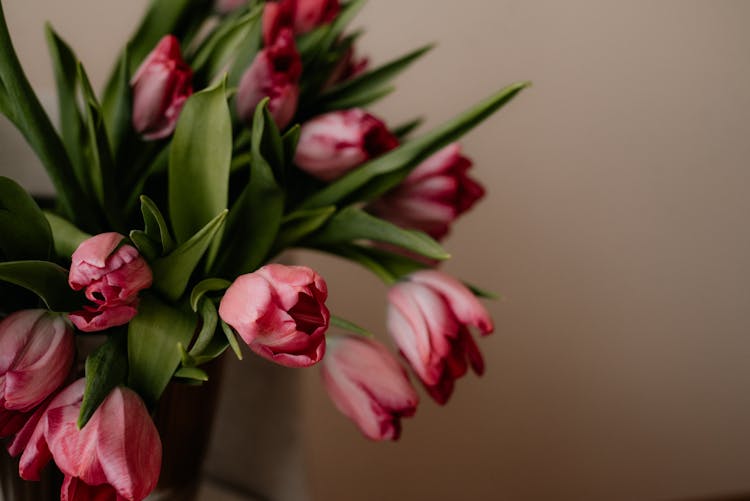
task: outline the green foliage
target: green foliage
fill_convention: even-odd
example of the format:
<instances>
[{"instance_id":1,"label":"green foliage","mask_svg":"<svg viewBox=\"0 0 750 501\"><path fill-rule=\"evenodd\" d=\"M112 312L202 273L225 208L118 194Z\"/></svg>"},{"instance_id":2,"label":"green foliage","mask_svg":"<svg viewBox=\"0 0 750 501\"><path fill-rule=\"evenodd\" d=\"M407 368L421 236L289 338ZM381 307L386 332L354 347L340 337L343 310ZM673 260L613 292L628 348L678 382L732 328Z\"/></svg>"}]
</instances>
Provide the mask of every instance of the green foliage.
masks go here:
<instances>
[{"instance_id":1,"label":"green foliage","mask_svg":"<svg viewBox=\"0 0 750 501\"><path fill-rule=\"evenodd\" d=\"M0 236L0 255L9 260L32 259L44 260L49 259L53 245L51 229L41 210L36 203L21 186L9 178L0 176Z\"/></svg>"},{"instance_id":2,"label":"green foliage","mask_svg":"<svg viewBox=\"0 0 750 501\"><path fill-rule=\"evenodd\" d=\"M84 301L83 295L72 290L68 284L68 271L53 263L45 261L12 261L0 263L0 280L9 283L20 286L34 293L41 299L51 311L62 312L68 312L80 309Z\"/></svg>"},{"instance_id":3,"label":"green foliage","mask_svg":"<svg viewBox=\"0 0 750 501\"><path fill-rule=\"evenodd\" d=\"M107 341L86 359L85 366L86 381L83 399L77 424L79 429L83 428L99 406L115 387L124 383L126 379L128 369L127 360L126 337L124 332L117 332L109 335Z\"/></svg>"}]
</instances>

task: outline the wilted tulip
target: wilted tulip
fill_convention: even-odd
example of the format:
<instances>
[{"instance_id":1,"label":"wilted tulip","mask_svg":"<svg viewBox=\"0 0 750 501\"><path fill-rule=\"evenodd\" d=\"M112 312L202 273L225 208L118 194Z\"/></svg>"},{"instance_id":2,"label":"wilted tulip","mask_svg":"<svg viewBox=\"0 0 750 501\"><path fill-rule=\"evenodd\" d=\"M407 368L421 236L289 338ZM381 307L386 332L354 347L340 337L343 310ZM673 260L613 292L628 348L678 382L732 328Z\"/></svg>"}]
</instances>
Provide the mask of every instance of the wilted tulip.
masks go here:
<instances>
[{"instance_id":1,"label":"wilted tulip","mask_svg":"<svg viewBox=\"0 0 750 501\"><path fill-rule=\"evenodd\" d=\"M373 340L349 336L330 339L328 352L322 363L322 375L326 390L338 409L357 424L364 435L373 440L398 440L401 429L400 418L414 416L419 399L404 370L389 351L381 344Z\"/></svg>"},{"instance_id":2,"label":"wilted tulip","mask_svg":"<svg viewBox=\"0 0 750 501\"><path fill-rule=\"evenodd\" d=\"M64 390L49 403L24 446L19 469L22 479L37 480L41 470L51 458L65 476L61 492L61 500L86 500L90 499L125 500L142 500L153 490L157 482L161 466L161 444L158 433L148 411L139 396L130 389L119 387L112 390L82 429L78 429L77 424L86 380L80 379Z\"/></svg>"},{"instance_id":3,"label":"wilted tulip","mask_svg":"<svg viewBox=\"0 0 750 501\"><path fill-rule=\"evenodd\" d=\"M319 116L303 124L300 133L300 137L295 156L295 163L303 170L313 176L325 181L333 181L368 160L378 156L398 146L398 140L386 127L382 121L360 109L351 109L343 111L336 111Z\"/></svg>"},{"instance_id":4,"label":"wilted tulip","mask_svg":"<svg viewBox=\"0 0 750 501\"><path fill-rule=\"evenodd\" d=\"M152 274L148 265L135 247L122 243L125 237L117 233L110 232L97 235L84 241L73 254L69 277L69 285L75 290L85 289L86 296L94 305L85 305L83 310L71 313L68 316L77 328L86 332L98 331L125 324L137 314L138 292L151 286Z\"/></svg>"},{"instance_id":5,"label":"wilted tulip","mask_svg":"<svg viewBox=\"0 0 750 501\"><path fill-rule=\"evenodd\" d=\"M327 297L327 287L324 279L311 269L303 266L289 266L278 264L269 264L252 273L238 277L225 293L219 308L219 316L237 331L246 344L257 354L278 364L290 367L305 367L315 364L323 357L325 350L325 333L329 324L329 312L325 305Z\"/></svg>"},{"instance_id":6,"label":"wilted tulip","mask_svg":"<svg viewBox=\"0 0 750 501\"><path fill-rule=\"evenodd\" d=\"M283 128L290 123L297 109L299 94L299 80L302 70L301 58L294 44L294 40L291 30L285 29L279 34L274 43L259 52L251 65L244 73L239 84L236 101L238 114L246 123L251 124L253 119L255 108L262 99L269 97L268 109L279 128Z\"/></svg>"},{"instance_id":7,"label":"wilted tulip","mask_svg":"<svg viewBox=\"0 0 750 501\"><path fill-rule=\"evenodd\" d=\"M0 436L8 436L18 431L28 416L24 415L39 405L64 382L70 371L73 362L75 349L72 329L62 316L44 310L39 309L15 312L0 322Z\"/></svg>"},{"instance_id":8,"label":"wilted tulip","mask_svg":"<svg viewBox=\"0 0 750 501\"><path fill-rule=\"evenodd\" d=\"M388 330L402 353L422 381L429 394L440 404L446 403L453 390L455 380L466 373L468 362L477 374L482 375L484 368L482 356L469 331L468 326L476 327L484 335L491 333L495 328L487 311L469 289L455 279L439 271L424 270L411 274L407 280L392 287L389 292Z\"/></svg>"},{"instance_id":9,"label":"wilted tulip","mask_svg":"<svg viewBox=\"0 0 750 501\"><path fill-rule=\"evenodd\" d=\"M185 102L192 93L192 70L182 59L179 42L173 35L166 35L145 59L131 81L133 96L133 104L132 123L135 130L148 140L160 139L169 136L174 130L180 113Z\"/></svg>"},{"instance_id":10,"label":"wilted tulip","mask_svg":"<svg viewBox=\"0 0 750 501\"><path fill-rule=\"evenodd\" d=\"M476 202L484 196L485 190L478 182L468 176L468 170L472 165L471 160L461 154L461 149L459 143L453 143L435 154L416 167L401 184L370 205L368 210L379 217L390 221L404 228L424 231L434 238L441 239L449 232L451 223L459 216L470 209Z\"/></svg>"}]
</instances>

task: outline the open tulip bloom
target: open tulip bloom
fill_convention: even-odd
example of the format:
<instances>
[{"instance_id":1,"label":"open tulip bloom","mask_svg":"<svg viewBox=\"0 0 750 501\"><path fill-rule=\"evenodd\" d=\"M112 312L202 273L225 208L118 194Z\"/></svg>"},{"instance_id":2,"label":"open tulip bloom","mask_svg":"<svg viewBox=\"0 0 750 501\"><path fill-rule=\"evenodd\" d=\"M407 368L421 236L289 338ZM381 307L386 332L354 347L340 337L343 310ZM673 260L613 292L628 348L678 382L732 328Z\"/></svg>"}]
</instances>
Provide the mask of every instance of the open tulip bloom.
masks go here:
<instances>
[{"instance_id":1,"label":"open tulip bloom","mask_svg":"<svg viewBox=\"0 0 750 501\"><path fill-rule=\"evenodd\" d=\"M456 141L515 97L528 83L511 84L434 129L412 137L421 120L393 126L366 108L392 90L392 79L431 48L431 44L370 68L347 27L364 0L192 1L154 0L117 61L103 92L96 94L73 50L50 26L46 33L57 84L60 121L53 126L28 81L12 45L0 2L0 110L21 132L44 165L56 189L54 204L45 210L13 180L0 176L0 431L13 455L20 457L20 476L34 481L43 465L52 460L65 476L60 499L143 499L157 485L162 446L150 415L169 382L201 384L209 378L202 366L228 352L242 359L243 350L288 368L321 366L325 385L335 405L372 440L398 439L402 418L413 416L419 401L413 378L439 403L445 402L468 367L481 374L485 365L470 328L488 335L493 323L478 298L486 294L436 269L449 255L438 241L486 193L480 182L467 174L472 162ZM328 311L326 279L308 267L273 264L279 252L307 247L358 263L381 278L389 288L388 330L396 349L369 338L369 331ZM88 356L85 380L77 372L75 340L93 333L106 340ZM328 328L332 326L349 333L337 340Z\"/></svg>"}]
</instances>

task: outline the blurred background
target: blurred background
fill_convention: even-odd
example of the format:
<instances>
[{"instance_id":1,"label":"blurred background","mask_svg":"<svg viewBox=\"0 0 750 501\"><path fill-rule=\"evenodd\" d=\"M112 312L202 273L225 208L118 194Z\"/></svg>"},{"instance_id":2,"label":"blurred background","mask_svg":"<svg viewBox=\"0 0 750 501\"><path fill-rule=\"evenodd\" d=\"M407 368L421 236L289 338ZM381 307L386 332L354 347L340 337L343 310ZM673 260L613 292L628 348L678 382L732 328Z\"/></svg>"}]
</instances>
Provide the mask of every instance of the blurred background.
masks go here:
<instances>
[{"instance_id":1,"label":"blurred background","mask_svg":"<svg viewBox=\"0 0 750 501\"><path fill-rule=\"evenodd\" d=\"M462 142L490 196L456 226L446 245L456 258L446 268L467 280L500 293L503 299L489 304L498 326L494 335L479 341L489 367L483 379L469 376L459 382L453 399L442 409L425 397L415 418L404 422L403 438L397 444L371 444L328 402L315 369L300 371L302 450L310 499L319 501L380 500L645 500L750 499L750 209L750 56L750 1L469 0L372 0L354 23L368 30L359 49L377 64L424 43L437 40L439 47L399 80L399 91L373 109L393 126L421 114L429 128L512 81L530 79L535 85ZM41 28L49 20L77 51L96 84L103 82L110 64L146 5L146 0L4 0L6 14L19 54L38 92L54 104L52 77ZM385 289L378 281L352 265L308 252L295 258L318 269L329 281L331 309L384 335ZM47 184L30 168L27 149L4 121L0 127L1 169L40 192Z\"/></svg>"}]
</instances>

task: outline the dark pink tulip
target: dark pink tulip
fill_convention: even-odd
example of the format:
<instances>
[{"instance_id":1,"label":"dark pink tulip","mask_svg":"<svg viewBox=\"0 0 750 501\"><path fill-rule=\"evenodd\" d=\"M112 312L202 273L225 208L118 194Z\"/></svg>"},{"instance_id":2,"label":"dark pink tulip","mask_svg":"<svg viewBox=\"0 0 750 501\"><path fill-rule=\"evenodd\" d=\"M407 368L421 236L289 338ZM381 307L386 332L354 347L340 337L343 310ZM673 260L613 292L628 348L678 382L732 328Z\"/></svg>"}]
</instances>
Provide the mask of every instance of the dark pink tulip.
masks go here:
<instances>
[{"instance_id":1,"label":"dark pink tulip","mask_svg":"<svg viewBox=\"0 0 750 501\"><path fill-rule=\"evenodd\" d=\"M386 127L382 121L360 109L351 109L321 115L303 124L301 128L300 137L295 156L296 165L311 175L325 181L333 181L368 160L378 156L398 146L398 140Z\"/></svg>"},{"instance_id":2,"label":"dark pink tulip","mask_svg":"<svg viewBox=\"0 0 750 501\"><path fill-rule=\"evenodd\" d=\"M237 94L237 108L239 116L248 124L252 123L255 109L259 102L266 97L270 98L268 108L279 128L283 128L290 123L297 109L299 94L299 81L302 70L302 66L300 56L296 49L291 29L283 29L273 44L260 51L249 68L245 72L240 81Z\"/></svg>"},{"instance_id":3,"label":"dark pink tulip","mask_svg":"<svg viewBox=\"0 0 750 501\"><path fill-rule=\"evenodd\" d=\"M69 285L75 290L85 289L86 297L94 304L85 306L83 310L71 313L68 316L79 330L87 332L101 331L113 327L126 324L137 314L138 292L151 286L152 276L150 268L134 246L122 243L125 237L117 233L110 232L97 235L84 241L73 254L69 277Z\"/></svg>"},{"instance_id":4,"label":"dark pink tulip","mask_svg":"<svg viewBox=\"0 0 750 501\"><path fill-rule=\"evenodd\" d=\"M369 59L366 57L357 57L353 47L349 47L332 72L324 87L327 88L354 78L365 72L369 65Z\"/></svg>"},{"instance_id":5,"label":"dark pink tulip","mask_svg":"<svg viewBox=\"0 0 750 501\"><path fill-rule=\"evenodd\" d=\"M269 264L252 273L238 277L225 293L219 308L219 316L237 331L246 344L257 354L269 360L288 367L305 367L315 364L323 357L325 350L325 335L329 322L329 312L325 305L327 297L327 287L325 281L312 269L302 266L289 266L278 264Z\"/></svg>"},{"instance_id":6,"label":"dark pink tulip","mask_svg":"<svg viewBox=\"0 0 750 501\"><path fill-rule=\"evenodd\" d=\"M216 0L214 5L217 12L224 14L231 12L235 10L248 4L248 0Z\"/></svg>"},{"instance_id":7,"label":"dark pink tulip","mask_svg":"<svg viewBox=\"0 0 750 501\"><path fill-rule=\"evenodd\" d=\"M322 375L326 390L338 409L345 415L355 422L364 435L373 440L398 440L401 429L400 418L414 416L419 399L404 370L389 351L381 344L373 340L348 336L332 338L329 342L329 350L322 363Z\"/></svg>"},{"instance_id":8,"label":"dark pink tulip","mask_svg":"<svg viewBox=\"0 0 750 501\"><path fill-rule=\"evenodd\" d=\"M37 424L25 447L20 463L19 471L22 477L28 480L38 480L40 471L51 458L65 476L61 492L61 500L66 501L97 499L138 501L143 499L156 487L161 465L161 444L158 433L143 402L135 392L123 387L113 389L97 410L83 429L78 429L77 422L82 400L85 380L81 379L71 385L50 402Z\"/></svg>"},{"instance_id":9,"label":"dark pink tulip","mask_svg":"<svg viewBox=\"0 0 750 501\"><path fill-rule=\"evenodd\" d=\"M174 130L180 113L185 102L192 93L192 71L182 58L178 39L172 35L164 36L156 47L145 59L131 81L133 96L133 104L132 123L135 130L148 140L155 140L169 136Z\"/></svg>"},{"instance_id":10,"label":"dark pink tulip","mask_svg":"<svg viewBox=\"0 0 750 501\"><path fill-rule=\"evenodd\" d=\"M7 436L16 432L26 421L26 414L39 405L64 382L70 371L73 362L75 349L72 329L62 316L39 309L15 312L0 322L0 424L0 436Z\"/></svg>"},{"instance_id":11,"label":"dark pink tulip","mask_svg":"<svg viewBox=\"0 0 750 501\"><path fill-rule=\"evenodd\" d=\"M401 351L423 383L429 394L440 404L447 402L453 390L455 380L465 374L469 363L477 374L482 375L484 368L484 363L480 352L473 339L468 327L473 326L486 336L495 329L487 311L467 287L448 275L437 270L424 270L411 274L407 280L392 287L389 292L388 331Z\"/></svg>"},{"instance_id":12,"label":"dark pink tulip","mask_svg":"<svg viewBox=\"0 0 750 501\"><path fill-rule=\"evenodd\" d=\"M294 30L295 20L295 16L297 9L297 4L298 0L279 0L277 1L268 1L265 3L262 21L262 28L264 45L268 46L272 45L279 34L283 29L289 29Z\"/></svg>"},{"instance_id":13,"label":"dark pink tulip","mask_svg":"<svg viewBox=\"0 0 750 501\"><path fill-rule=\"evenodd\" d=\"M454 220L459 216L473 207L476 202L484 196L485 190L478 182L468 176L468 171L472 164L471 160L461 154L461 149L459 143L453 143L429 158L413 170L403 183L369 206L371 212L404 228L423 231L436 239L441 239L447 235Z\"/></svg>"},{"instance_id":14,"label":"dark pink tulip","mask_svg":"<svg viewBox=\"0 0 750 501\"><path fill-rule=\"evenodd\" d=\"M294 25L296 34L303 34L308 32L321 25L329 23L335 19L338 15L340 10L340 4L339 0L297 0L297 6L294 18Z\"/></svg>"}]
</instances>

